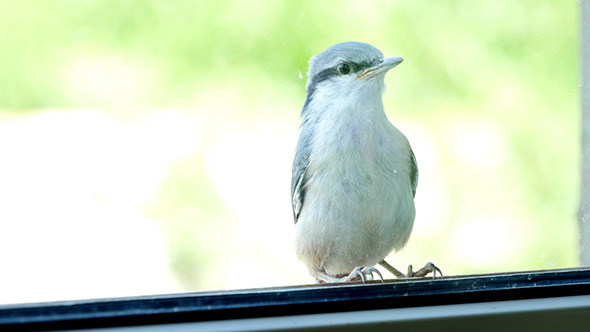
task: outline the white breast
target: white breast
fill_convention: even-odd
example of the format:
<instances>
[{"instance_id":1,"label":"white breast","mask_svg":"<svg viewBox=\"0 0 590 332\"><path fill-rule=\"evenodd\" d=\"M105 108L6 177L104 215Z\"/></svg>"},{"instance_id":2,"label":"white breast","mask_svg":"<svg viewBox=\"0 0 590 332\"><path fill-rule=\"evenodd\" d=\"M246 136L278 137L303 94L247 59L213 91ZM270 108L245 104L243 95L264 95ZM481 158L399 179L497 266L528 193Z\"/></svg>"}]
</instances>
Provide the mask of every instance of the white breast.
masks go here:
<instances>
[{"instance_id":1,"label":"white breast","mask_svg":"<svg viewBox=\"0 0 590 332\"><path fill-rule=\"evenodd\" d=\"M415 213L410 180L410 152L407 140L385 117L380 98L374 104L362 105L341 104L355 109L334 108L328 109L317 125L312 145L304 203L297 223L296 248L299 256L307 265L310 270L324 271L331 275L348 274L354 267L375 265L393 250L401 249L407 241L411 232Z\"/></svg>"}]
</instances>

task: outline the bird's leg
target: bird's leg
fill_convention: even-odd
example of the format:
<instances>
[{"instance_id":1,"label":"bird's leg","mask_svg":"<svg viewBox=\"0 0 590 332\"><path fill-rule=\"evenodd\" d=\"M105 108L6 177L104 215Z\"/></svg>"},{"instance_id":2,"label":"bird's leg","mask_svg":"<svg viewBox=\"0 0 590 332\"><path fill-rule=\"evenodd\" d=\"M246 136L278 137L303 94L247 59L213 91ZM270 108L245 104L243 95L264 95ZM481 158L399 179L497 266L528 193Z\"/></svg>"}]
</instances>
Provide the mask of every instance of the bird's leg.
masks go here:
<instances>
[{"instance_id":1,"label":"bird's leg","mask_svg":"<svg viewBox=\"0 0 590 332\"><path fill-rule=\"evenodd\" d=\"M441 270L431 262L427 263L424 267L413 273L413 269L412 265L409 265L407 275L404 275L403 273L396 269L384 260L379 263L381 265L398 278L424 277L430 273L433 273L433 278L436 278L438 272L442 278L443 275Z\"/></svg>"},{"instance_id":2,"label":"bird's leg","mask_svg":"<svg viewBox=\"0 0 590 332\"><path fill-rule=\"evenodd\" d=\"M381 265L390 272L397 278L404 278L408 277L392 266L384 260L382 260L379 264Z\"/></svg>"},{"instance_id":3,"label":"bird's leg","mask_svg":"<svg viewBox=\"0 0 590 332\"><path fill-rule=\"evenodd\" d=\"M356 267L348 276L340 277L335 277L330 275L323 271L317 271L313 274L316 278L316 283L343 283L363 281L361 282L364 283L368 280L373 280L373 273L379 276L379 277L383 283L384 280L381 274L376 268L372 267Z\"/></svg>"}]
</instances>

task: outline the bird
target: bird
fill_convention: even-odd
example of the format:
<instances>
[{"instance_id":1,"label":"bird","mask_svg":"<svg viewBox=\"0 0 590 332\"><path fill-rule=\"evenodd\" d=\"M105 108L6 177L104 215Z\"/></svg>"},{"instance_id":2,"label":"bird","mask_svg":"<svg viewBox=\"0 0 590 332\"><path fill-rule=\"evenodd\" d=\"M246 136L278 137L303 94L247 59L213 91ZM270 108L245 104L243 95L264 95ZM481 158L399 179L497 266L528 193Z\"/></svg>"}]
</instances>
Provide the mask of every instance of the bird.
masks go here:
<instances>
[{"instance_id":1,"label":"bird","mask_svg":"<svg viewBox=\"0 0 590 332\"><path fill-rule=\"evenodd\" d=\"M358 282L373 279L373 273L384 279L374 266L379 264L399 278L423 277L430 273L442 275L440 269L430 262L423 268L414 272L410 264L406 275L383 260L393 251L398 251L406 245L412 231L415 215L414 199L418 182L418 169L416 159L408 140L388 119L385 113L382 98L385 88L384 75L403 61L402 57L385 57L379 49L367 43L350 41L333 45L309 60L306 88L307 93L301 112L301 124L293 162L291 188L292 207L295 224L295 250L298 257L306 266L310 274L319 283Z\"/></svg>"}]
</instances>

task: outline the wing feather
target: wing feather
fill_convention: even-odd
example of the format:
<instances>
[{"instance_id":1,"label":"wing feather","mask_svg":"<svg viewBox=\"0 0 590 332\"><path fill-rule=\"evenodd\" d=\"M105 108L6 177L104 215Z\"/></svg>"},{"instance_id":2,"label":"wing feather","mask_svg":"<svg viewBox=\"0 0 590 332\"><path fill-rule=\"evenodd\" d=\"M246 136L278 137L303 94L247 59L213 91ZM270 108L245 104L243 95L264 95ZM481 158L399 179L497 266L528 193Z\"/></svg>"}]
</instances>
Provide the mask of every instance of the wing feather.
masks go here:
<instances>
[{"instance_id":1,"label":"wing feather","mask_svg":"<svg viewBox=\"0 0 590 332\"><path fill-rule=\"evenodd\" d=\"M410 181L413 194L414 198L415 196L418 183L419 172L418 171L417 162L414 154L412 149L410 148L411 161L410 170Z\"/></svg>"},{"instance_id":2,"label":"wing feather","mask_svg":"<svg viewBox=\"0 0 590 332\"><path fill-rule=\"evenodd\" d=\"M300 213L304 203L307 181L310 177L308 170L310 159L313 124L303 121L302 128L297 146L293 164L291 189L292 205L294 218L294 222L297 223Z\"/></svg>"}]
</instances>

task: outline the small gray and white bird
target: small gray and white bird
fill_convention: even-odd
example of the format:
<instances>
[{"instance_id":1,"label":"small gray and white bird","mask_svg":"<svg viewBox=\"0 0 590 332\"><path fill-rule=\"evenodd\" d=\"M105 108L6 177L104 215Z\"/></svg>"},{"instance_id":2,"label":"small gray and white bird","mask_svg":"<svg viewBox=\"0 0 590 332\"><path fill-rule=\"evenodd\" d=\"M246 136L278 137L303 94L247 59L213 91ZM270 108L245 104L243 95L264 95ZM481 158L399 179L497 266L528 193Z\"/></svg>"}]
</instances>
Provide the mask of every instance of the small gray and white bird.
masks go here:
<instances>
[{"instance_id":1,"label":"small gray and white bird","mask_svg":"<svg viewBox=\"0 0 590 332\"><path fill-rule=\"evenodd\" d=\"M410 267L406 276L383 260L391 251L402 249L410 237L415 216L414 197L418 180L418 170L414 154L406 137L387 120L381 98L385 88L384 75L403 61L401 57L384 58L382 52L369 44L357 42L344 42L330 47L310 60L309 64L306 99L301 113L302 123L293 165L291 193L296 230L295 247L299 259L305 263L310 273L319 282L345 282L372 279L372 273L381 274L373 266L379 263L398 277L423 276L441 271L431 263L414 273Z\"/></svg>"}]
</instances>

